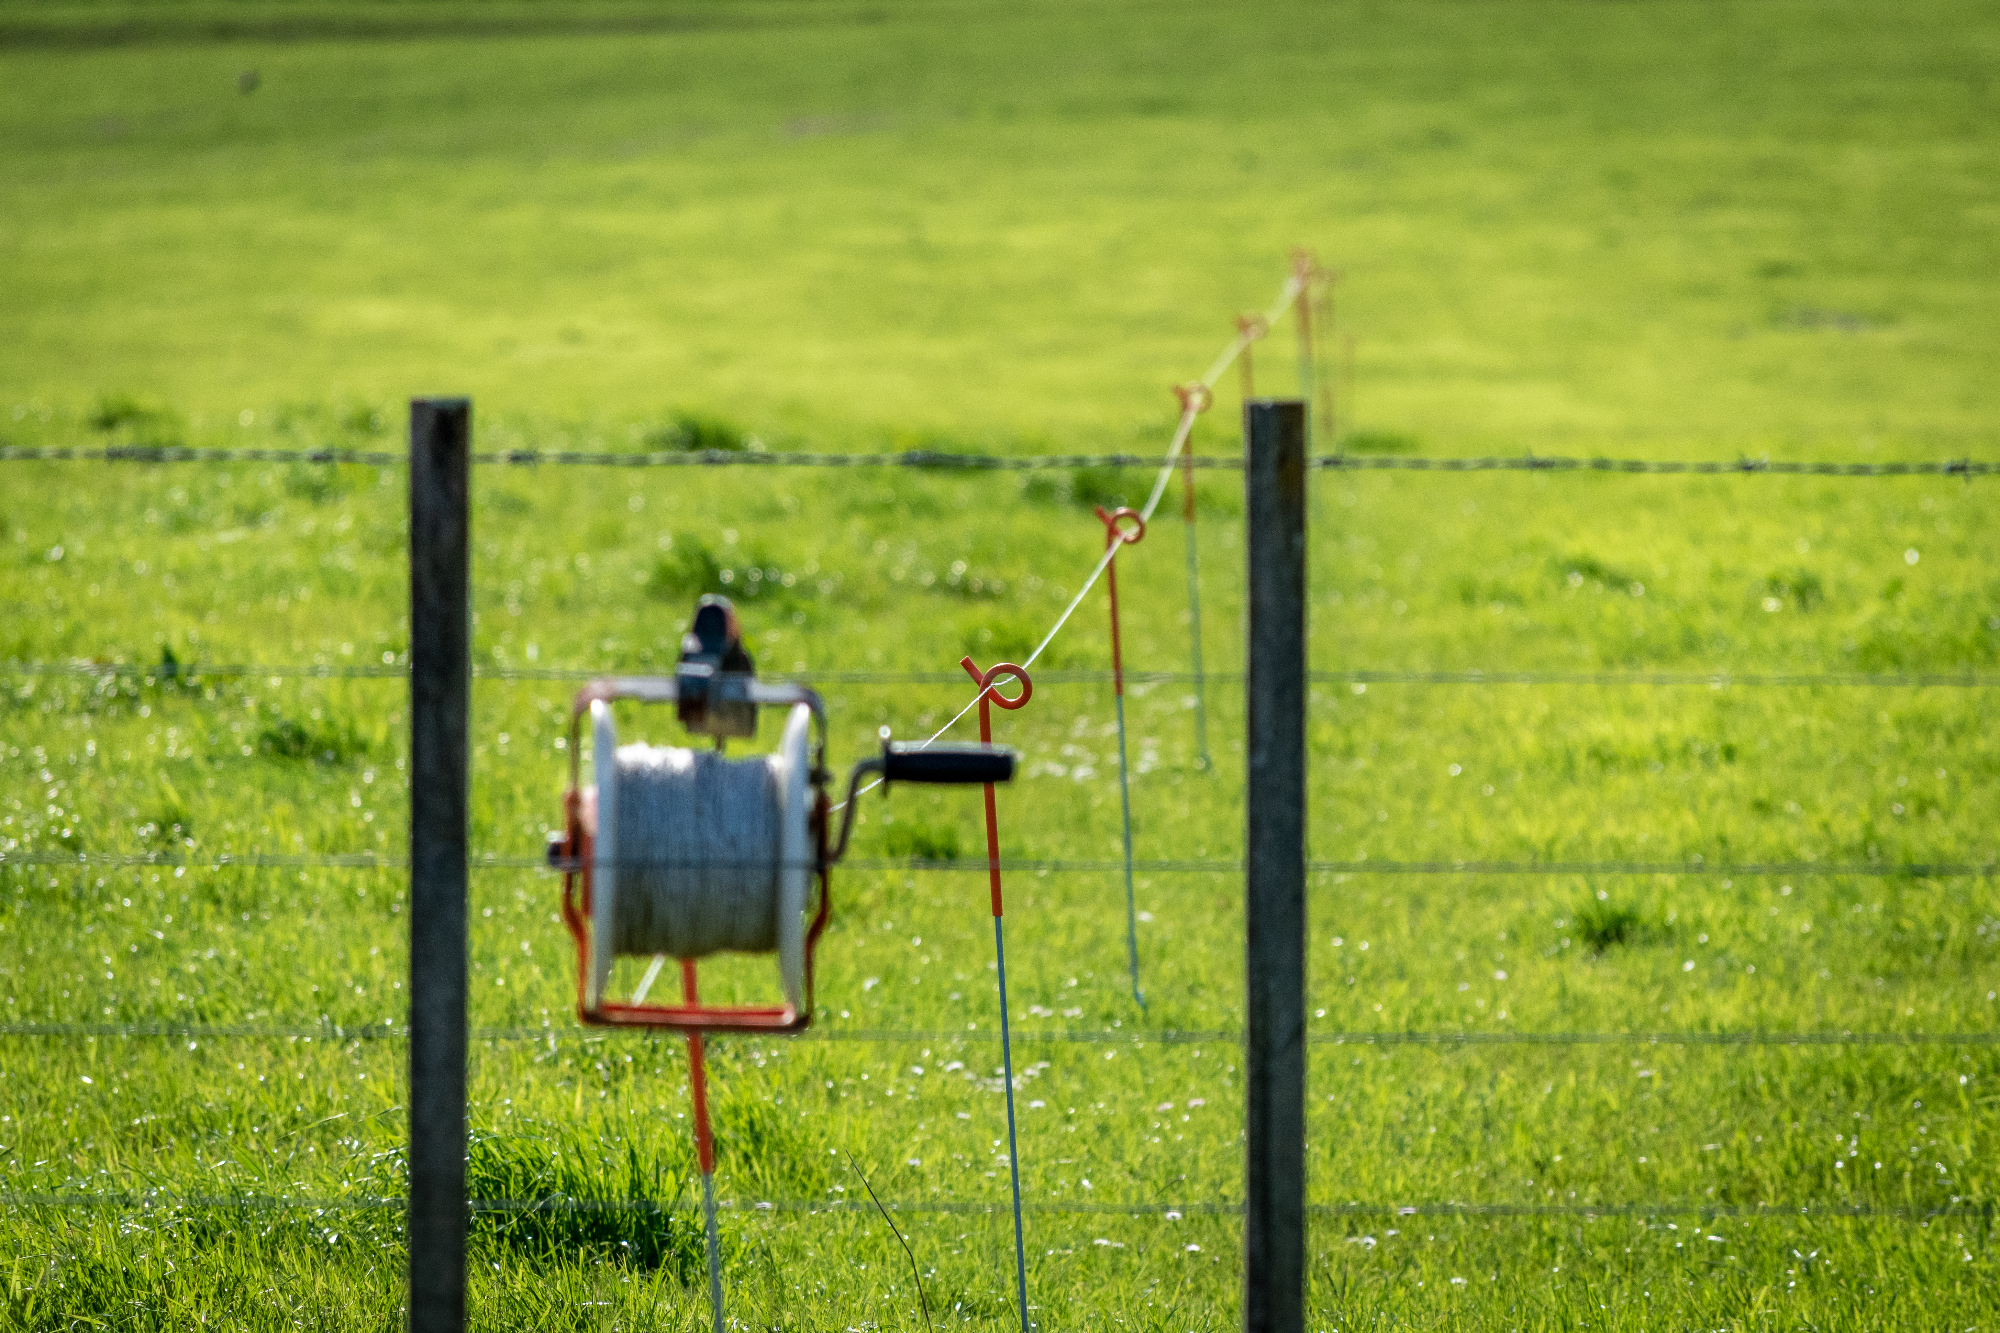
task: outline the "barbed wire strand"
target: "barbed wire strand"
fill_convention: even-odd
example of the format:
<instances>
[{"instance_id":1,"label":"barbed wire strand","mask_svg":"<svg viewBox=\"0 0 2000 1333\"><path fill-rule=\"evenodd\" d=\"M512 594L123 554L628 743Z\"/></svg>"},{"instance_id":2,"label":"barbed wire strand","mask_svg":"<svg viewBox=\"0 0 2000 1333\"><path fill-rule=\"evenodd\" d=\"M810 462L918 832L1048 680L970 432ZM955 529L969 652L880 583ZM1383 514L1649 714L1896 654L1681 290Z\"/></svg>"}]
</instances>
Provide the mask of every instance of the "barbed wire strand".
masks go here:
<instances>
[{"instance_id":1,"label":"barbed wire strand","mask_svg":"<svg viewBox=\"0 0 2000 1333\"><path fill-rule=\"evenodd\" d=\"M1456 457L1343 453L1309 458L1308 469L1326 471L1611 473L1629 475L1752 475L1862 478L1928 476L1984 477L2000 473L2000 462L1968 458L1872 462L1757 459L1688 460L1542 455ZM472 462L484 466L903 468L928 471L1004 471L1132 469L1156 466L1157 458L1137 454L1022 455L914 450L870 453L743 451L656 452L504 450L474 452ZM219 463L340 464L383 468L407 465L403 452L339 448L282 449L160 445L36 446L0 444L0 461L83 461L147 463ZM1244 461L1237 455L1191 455L1181 464L1199 469L1240 470ZM1213 367L1202 382L1210 388L1220 371ZM1231 347L1240 353L1241 337Z\"/></svg>"},{"instance_id":2,"label":"barbed wire strand","mask_svg":"<svg viewBox=\"0 0 2000 1333\"><path fill-rule=\"evenodd\" d=\"M1519 861L1355 859L1307 861L1309 873L1338 875L1551 876L1578 875L1729 877L1989 878L2000 872L2000 862L1822 862L1813 860L1710 863L1698 856L1686 861ZM408 869L407 857L364 852L310 854L220 853L205 857L149 852L79 852L12 849L0 851L0 866L226 869L311 868L393 871ZM840 862L849 869L907 873L986 873L990 863L985 857L944 860L851 857ZM998 861L1003 871L1073 874L1122 871L1122 859L1050 859L1013 857ZM1134 860L1135 872L1169 874L1238 874L1245 868L1241 859ZM476 854L467 862L470 870L547 870L546 855ZM618 861L626 867L710 868L739 864L710 858L695 860L644 858Z\"/></svg>"},{"instance_id":3,"label":"barbed wire strand","mask_svg":"<svg viewBox=\"0 0 2000 1333\"><path fill-rule=\"evenodd\" d=\"M1911 1047L1972 1047L2000 1045L2000 1031L1893 1032L1817 1031L1591 1031L1558 1032L1372 1031L1307 1032L1308 1044L1443 1047L1468 1046ZM340 1044L408 1039L408 1026L387 1023L346 1027L329 1024L189 1024L166 1022L105 1023L52 1021L0 1023L0 1039L134 1038L201 1041L276 1040ZM1115 1029L1035 1029L1030 1025L1013 1033L1017 1040L1037 1043L1128 1046L1167 1045L1241 1045L1244 1034L1239 1030ZM786 1044L959 1045L997 1040L998 1029L846 1029L821 1025L776 1042L772 1049ZM471 1028L470 1040L490 1043L580 1041L597 1042L612 1039L606 1028L531 1026ZM745 1040L741 1035L717 1034L710 1040L725 1043ZM754 1045L765 1040L754 1035L747 1038Z\"/></svg>"},{"instance_id":4,"label":"barbed wire strand","mask_svg":"<svg viewBox=\"0 0 2000 1333\"><path fill-rule=\"evenodd\" d=\"M1721 689L1737 687L2000 688L2000 674L1974 672L1794 672L1605 671L1473 670L1317 670L1306 673L1314 684L1515 686L1690 687ZM127 680L145 687L167 684L193 686L209 680L258 679L359 679L408 680L407 665L275 663L177 664L170 669L159 664L77 662L0 661L0 676ZM774 672L764 679L784 682L855 685L961 684L963 672L923 671ZM475 679L514 682L582 683L623 669L574 667L533 668L474 666ZM1125 682L1138 685L1193 684L1197 679L1243 681L1244 672L1126 671ZM1113 673L1100 669L1061 669L1038 674L1035 686L1065 684L1110 685Z\"/></svg>"},{"instance_id":5,"label":"barbed wire strand","mask_svg":"<svg viewBox=\"0 0 2000 1333\"><path fill-rule=\"evenodd\" d=\"M1899 1219L1917 1221L1948 1217L1994 1217L2000 1205L1968 1202L1936 1206L1822 1203L1734 1204L1682 1201L1552 1204L1427 1202L1418 1204L1360 1203L1304 1205L1307 1214L1323 1217L1551 1217L1574 1218L1675 1216L1778 1220ZM393 1195L301 1200L268 1195L188 1195L148 1191L124 1193L0 1193L0 1207L23 1209L69 1209L339 1212L404 1211L408 1201ZM1157 1217L1170 1221L1189 1216L1241 1216L1243 1204L1225 1199L1164 1203L1023 1202L1022 1211L1046 1215ZM681 1205L651 1200L557 1198L467 1199L468 1213L634 1213L660 1215L681 1211ZM717 1208L742 1214L874 1212L877 1206L866 1199L717 1200ZM892 1213L1005 1214L1007 1204L967 1200L888 1200L878 1206Z\"/></svg>"}]
</instances>

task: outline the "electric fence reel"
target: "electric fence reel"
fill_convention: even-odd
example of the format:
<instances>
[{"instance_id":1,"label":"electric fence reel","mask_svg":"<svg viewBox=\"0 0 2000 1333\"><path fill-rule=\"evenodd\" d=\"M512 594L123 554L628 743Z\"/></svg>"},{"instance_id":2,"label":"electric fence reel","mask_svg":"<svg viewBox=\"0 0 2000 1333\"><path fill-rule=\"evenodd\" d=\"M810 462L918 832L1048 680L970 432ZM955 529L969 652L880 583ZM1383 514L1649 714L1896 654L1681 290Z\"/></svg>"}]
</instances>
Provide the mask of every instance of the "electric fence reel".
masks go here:
<instances>
[{"instance_id":1,"label":"electric fence reel","mask_svg":"<svg viewBox=\"0 0 2000 1333\"><path fill-rule=\"evenodd\" d=\"M548 863L563 874L562 915L578 949L579 1016L585 1024L659 1027L687 1032L804 1030L813 1019L814 954L830 915L830 870L846 851L863 778L878 774L885 793L892 782L963 785L1010 782L1016 765L1013 751L984 744L921 746L891 743L884 728L882 752L853 767L837 839L831 837L826 709L807 685L759 681L731 604L720 596L700 599L674 675L611 677L591 681L575 697L568 739L570 770L562 832L550 836ZM782 1004L707 1008L694 997L692 962L720 951L776 955ZM611 705L617 700L672 704L685 731L715 740L712 750L620 743ZM778 749L765 756L728 760L722 752L727 740L755 738L760 708L786 710ZM681 1004L646 1003L644 994L668 957L682 961L687 994ZM608 994L618 957L652 958L656 965L628 998ZM582 783L580 729L589 715L594 783Z\"/></svg>"}]
</instances>

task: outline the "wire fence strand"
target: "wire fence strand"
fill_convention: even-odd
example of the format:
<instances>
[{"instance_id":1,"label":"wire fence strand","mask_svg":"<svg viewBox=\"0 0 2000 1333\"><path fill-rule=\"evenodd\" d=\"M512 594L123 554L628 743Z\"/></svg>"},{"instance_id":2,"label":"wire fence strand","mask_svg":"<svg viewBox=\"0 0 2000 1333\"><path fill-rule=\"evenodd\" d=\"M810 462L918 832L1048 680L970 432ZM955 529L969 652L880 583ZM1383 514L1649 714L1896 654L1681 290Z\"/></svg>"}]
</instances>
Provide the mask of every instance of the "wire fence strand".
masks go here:
<instances>
[{"instance_id":1,"label":"wire fence strand","mask_svg":"<svg viewBox=\"0 0 2000 1333\"><path fill-rule=\"evenodd\" d=\"M1753 862L1708 862L1699 854L1684 861L1520 861L1360 859L1307 861L1308 871L1315 874L1382 876L1641 876L1947 879L1993 877L2000 869L1999 861L1901 861L1827 862L1808 860ZM312 854L219 853L206 857L157 852L83 852L16 849L0 851L0 866L226 869L344 869L392 871L408 869L407 857L366 852ZM985 858L942 859L849 857L839 863L850 870L937 874L985 874L994 863ZM996 862L1003 871L1042 874L1089 874L1123 872L1123 859L1058 859L1003 857ZM1241 874L1245 864L1240 859L1135 859L1133 870L1151 874ZM468 863L471 870L549 870L546 855L475 853ZM620 867L714 868L749 864L712 859L665 860L649 859L619 860Z\"/></svg>"},{"instance_id":2,"label":"wire fence strand","mask_svg":"<svg viewBox=\"0 0 2000 1333\"><path fill-rule=\"evenodd\" d=\"M1980 1047L2000 1045L2000 1031L1602 1031L1511 1032L1495 1031L1352 1030L1308 1032L1308 1044L1327 1046L1507 1047L1525 1046L1844 1047ZM389 1023L347 1026L324 1023L266 1023L218 1024L159 1022L105 1023L52 1021L0 1023L0 1038L37 1039L114 1038L204 1041L249 1040L340 1044L408 1039L408 1026ZM1012 1032L1016 1042L1105 1046L1242 1045L1243 1032L1232 1029L1035 1029L1031 1023ZM971 1026L965 1029L871 1029L821 1025L775 1040L772 1044L966 1045L998 1040L998 1027ZM524 1025L471 1028L470 1039L487 1044L612 1040L612 1029ZM720 1043L748 1041L761 1046L770 1038L722 1033L708 1039Z\"/></svg>"},{"instance_id":3,"label":"wire fence strand","mask_svg":"<svg viewBox=\"0 0 2000 1333\"><path fill-rule=\"evenodd\" d=\"M1698 1200L1551 1204L1431 1202L1408 1204L1353 1202L1304 1205L1307 1214L1318 1217L1493 1217L1550 1218L1677 1217L1816 1220L1873 1219L1921 1221L1950 1217L1994 1218L2000 1207L1990 1202L1963 1201L1941 1206L1848 1204L1827 1202L1732 1204ZM394 1196L360 1196L312 1199L256 1194L181 1194L159 1191L103 1192L0 1192L0 1207L25 1210L218 1211L331 1213L405 1210L408 1201ZM949 1199L872 1201L865 1199L831 1199L717 1200L717 1208L744 1215L870 1213L877 1209L910 1214L1008 1214L1008 1203ZM1152 1217L1174 1222L1189 1216L1241 1216L1243 1204L1228 1199L1181 1202L1127 1202L1023 1201L1022 1211L1041 1215ZM553 1197L520 1199L467 1199L470 1214L558 1213L666 1215L692 1206L677 1201Z\"/></svg>"},{"instance_id":4,"label":"wire fence strand","mask_svg":"<svg viewBox=\"0 0 2000 1333\"><path fill-rule=\"evenodd\" d=\"M1965 671L1879 673L1857 672L1599 671L1493 670L1471 668L1458 670L1319 670L1307 672L1310 683L1364 685L1667 687L1710 688L2000 688L2000 674ZM408 680L407 664L225 663L137 664L81 660L68 662L0 661L0 677L123 680L149 687L162 684L197 685L205 681L247 679ZM832 671L778 672L763 677L770 681L822 685L963 685L963 671ZM627 668L552 667L534 668L474 665L474 679L515 682L579 683L627 672ZM1247 678L1241 671L1195 672L1126 670L1127 685L1176 685L1207 681L1241 682ZM1036 673L1036 688L1052 685L1109 685L1114 673L1100 669L1062 669Z\"/></svg>"},{"instance_id":5,"label":"wire fence strand","mask_svg":"<svg viewBox=\"0 0 2000 1333\"><path fill-rule=\"evenodd\" d=\"M1732 459L1685 460L1524 454L1462 457L1341 453L1309 458L1308 468L1323 471L1614 473L1630 475L1754 475L1858 478L1928 476L1982 477L2000 473L2000 462L1969 458L1892 461ZM629 468L752 467L900 468L922 471L1024 471L1152 468L1159 465L1159 457L1134 454L1017 455L919 450L869 453L765 451L716 451L505 450L473 452L475 465L513 467L570 466ZM400 467L409 461L401 451L342 448L288 449L156 445L34 446L0 444L0 461L85 461L139 463L269 463ZM1238 455L1189 455L1180 465L1201 469L1240 471L1244 462ZM1220 359L1203 383L1210 386L1229 363Z\"/></svg>"}]
</instances>

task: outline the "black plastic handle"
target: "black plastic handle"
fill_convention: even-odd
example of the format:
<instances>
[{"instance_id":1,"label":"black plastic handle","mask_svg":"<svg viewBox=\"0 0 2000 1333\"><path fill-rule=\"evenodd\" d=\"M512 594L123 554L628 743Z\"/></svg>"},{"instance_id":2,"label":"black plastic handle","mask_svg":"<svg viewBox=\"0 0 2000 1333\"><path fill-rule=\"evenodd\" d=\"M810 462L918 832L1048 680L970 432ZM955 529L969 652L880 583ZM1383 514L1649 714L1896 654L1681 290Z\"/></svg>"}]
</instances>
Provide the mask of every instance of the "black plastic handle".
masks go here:
<instances>
[{"instance_id":1,"label":"black plastic handle","mask_svg":"<svg viewBox=\"0 0 2000 1333\"><path fill-rule=\"evenodd\" d=\"M1013 779L1017 754L1011 749L978 744L938 745L922 748L914 744L891 743L885 746L881 767L885 784L903 782L938 785L1006 783Z\"/></svg>"}]
</instances>

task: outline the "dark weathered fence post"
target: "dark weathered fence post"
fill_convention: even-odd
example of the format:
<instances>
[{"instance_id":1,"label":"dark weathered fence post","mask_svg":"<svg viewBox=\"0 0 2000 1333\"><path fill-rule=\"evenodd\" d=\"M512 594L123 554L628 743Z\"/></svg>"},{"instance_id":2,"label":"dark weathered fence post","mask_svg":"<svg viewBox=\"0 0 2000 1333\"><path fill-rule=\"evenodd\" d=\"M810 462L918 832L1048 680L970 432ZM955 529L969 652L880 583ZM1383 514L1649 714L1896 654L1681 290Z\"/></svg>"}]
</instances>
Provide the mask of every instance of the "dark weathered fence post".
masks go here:
<instances>
[{"instance_id":1,"label":"dark weathered fence post","mask_svg":"<svg viewBox=\"0 0 2000 1333\"><path fill-rule=\"evenodd\" d=\"M1305 1001L1306 405L1301 401L1253 400L1245 404L1247 549L1249 598L1246 907L1247 940L1245 1274L1243 1325L1247 1333L1304 1333L1305 1253L1304 1218Z\"/></svg>"},{"instance_id":2,"label":"dark weathered fence post","mask_svg":"<svg viewBox=\"0 0 2000 1333\"><path fill-rule=\"evenodd\" d=\"M470 695L469 511L470 403L463 399L416 399L411 403L409 496L410 610L410 1110L408 1232L410 1333L460 1333L465 1325L467 964L468 723Z\"/></svg>"}]
</instances>

